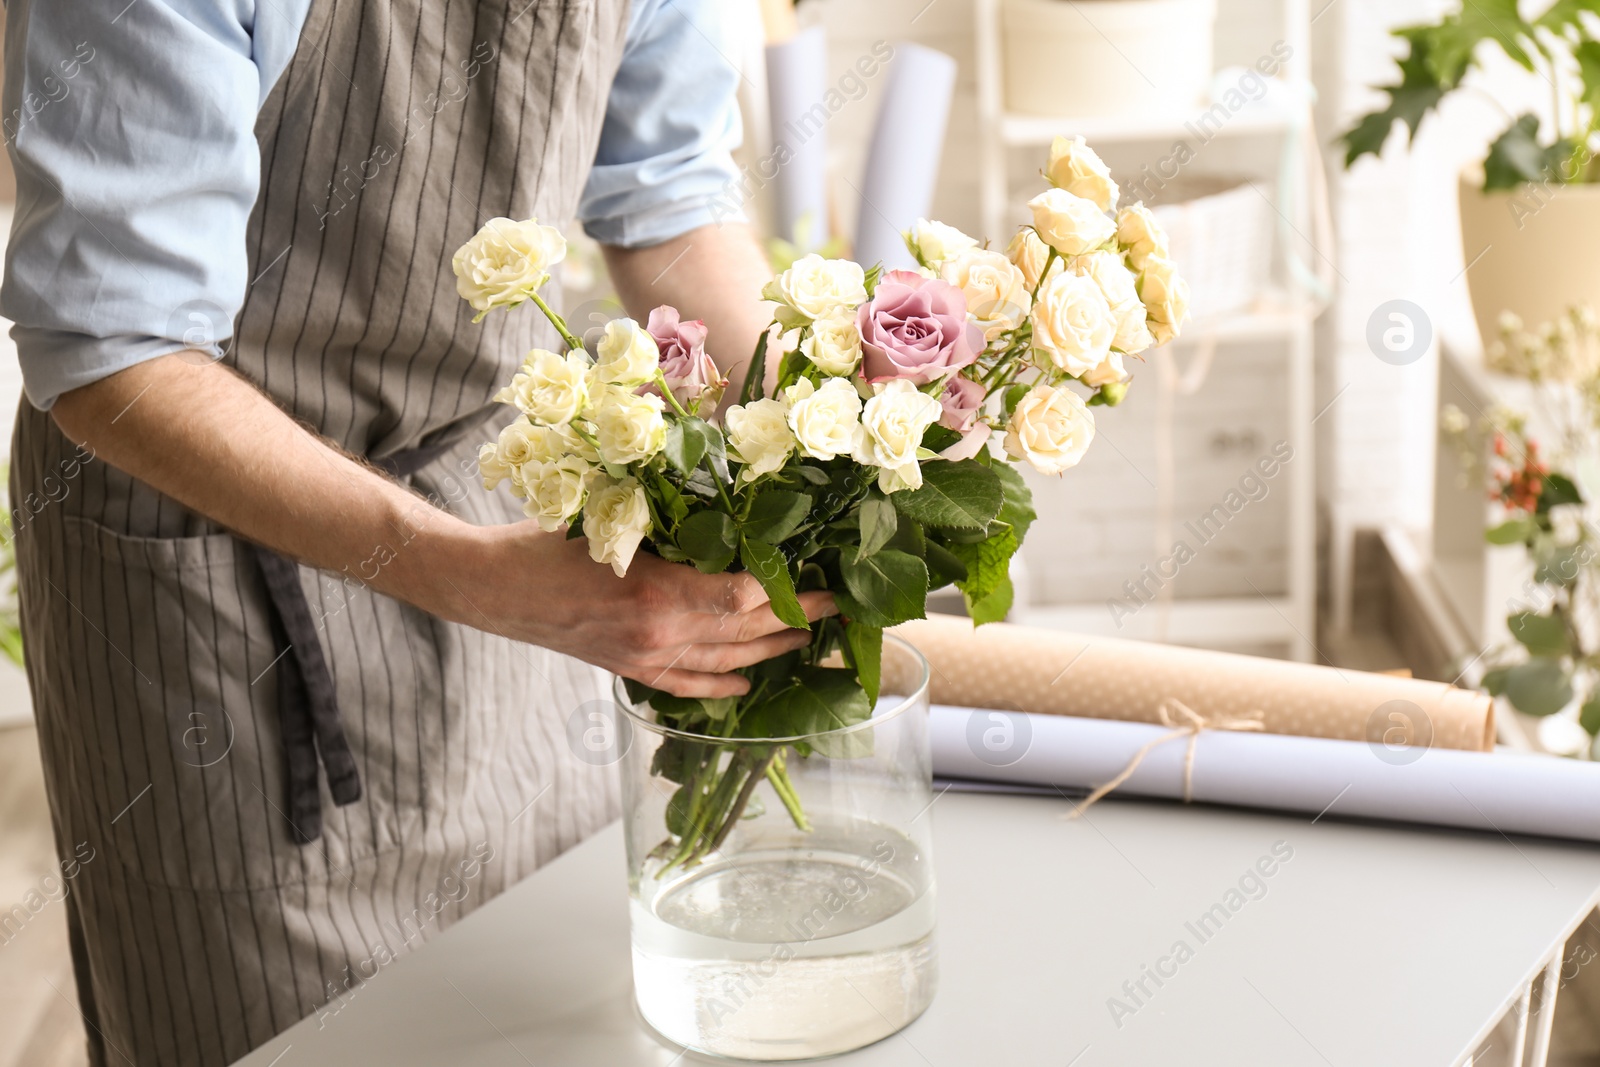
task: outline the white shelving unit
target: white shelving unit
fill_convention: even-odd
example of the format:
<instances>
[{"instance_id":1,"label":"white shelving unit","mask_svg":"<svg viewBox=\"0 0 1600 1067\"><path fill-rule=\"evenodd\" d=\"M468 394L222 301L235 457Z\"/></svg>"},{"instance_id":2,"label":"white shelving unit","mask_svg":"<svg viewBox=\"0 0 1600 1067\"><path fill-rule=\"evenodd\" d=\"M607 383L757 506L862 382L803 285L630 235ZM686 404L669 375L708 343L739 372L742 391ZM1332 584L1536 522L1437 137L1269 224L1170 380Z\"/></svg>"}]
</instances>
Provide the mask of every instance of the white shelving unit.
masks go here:
<instances>
[{"instance_id":1,"label":"white shelving unit","mask_svg":"<svg viewBox=\"0 0 1600 1067\"><path fill-rule=\"evenodd\" d=\"M1319 308L1291 271L1283 270L1278 292L1246 312L1191 326L1174 345L1181 351L1204 342L1218 345L1216 359L1225 359L1229 344L1269 342L1281 349L1286 365L1285 415L1295 463L1288 470L1287 571L1280 595L1172 599L1165 609L1141 612L1133 624L1117 631L1102 604L1020 604L1013 616L1022 622L1090 633L1168 640L1182 644L1232 646L1283 644L1295 660L1316 660L1314 638L1316 617L1313 321ZM1308 0L1278 0L1283 39L1291 48L1277 75L1294 90L1280 95L1293 103L1243 108L1213 130L1200 125L1199 114L1165 118L1043 117L1005 111L1000 0L974 0L978 116L982 147L980 197L985 234L1006 234L1015 224L1010 148L1048 145L1056 135L1084 136L1092 146L1147 145L1160 151L1179 141L1210 143L1216 139L1273 138L1282 146L1309 122L1310 14ZM1311 232L1309 187L1284 189L1276 167L1260 172L1258 187L1275 190L1274 209L1295 234ZM1309 160L1297 172L1302 184L1314 163Z\"/></svg>"}]
</instances>

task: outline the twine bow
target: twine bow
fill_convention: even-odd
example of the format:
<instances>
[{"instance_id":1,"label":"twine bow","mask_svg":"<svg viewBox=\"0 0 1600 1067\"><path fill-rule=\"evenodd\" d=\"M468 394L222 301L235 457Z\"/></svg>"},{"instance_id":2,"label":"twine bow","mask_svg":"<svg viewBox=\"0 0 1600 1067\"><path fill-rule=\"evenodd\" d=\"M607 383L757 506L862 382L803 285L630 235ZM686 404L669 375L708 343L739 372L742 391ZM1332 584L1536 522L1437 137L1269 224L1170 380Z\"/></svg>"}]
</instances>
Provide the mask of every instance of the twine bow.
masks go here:
<instances>
[{"instance_id":1,"label":"twine bow","mask_svg":"<svg viewBox=\"0 0 1600 1067\"><path fill-rule=\"evenodd\" d=\"M1069 813L1068 818L1074 819L1125 782L1132 776L1148 753L1158 746L1180 737L1188 736L1184 765L1184 803L1192 802L1192 776L1198 736L1202 730L1262 731L1264 728L1259 711L1235 718L1208 719L1176 698L1165 698L1157 708L1158 719L1172 731L1143 745L1118 775L1095 789Z\"/></svg>"}]
</instances>

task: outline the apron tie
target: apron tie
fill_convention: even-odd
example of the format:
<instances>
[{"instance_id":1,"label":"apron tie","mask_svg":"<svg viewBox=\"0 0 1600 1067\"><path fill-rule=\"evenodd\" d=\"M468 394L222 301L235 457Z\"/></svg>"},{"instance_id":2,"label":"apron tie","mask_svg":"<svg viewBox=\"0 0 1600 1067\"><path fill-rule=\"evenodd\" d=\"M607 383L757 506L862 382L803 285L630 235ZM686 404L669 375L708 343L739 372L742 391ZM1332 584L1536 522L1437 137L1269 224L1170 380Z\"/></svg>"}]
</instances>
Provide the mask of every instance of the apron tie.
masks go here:
<instances>
[{"instance_id":1,"label":"apron tie","mask_svg":"<svg viewBox=\"0 0 1600 1067\"><path fill-rule=\"evenodd\" d=\"M337 806L352 804L363 797L360 774L342 724L336 690L299 573L299 564L267 547L251 543L268 594L270 619L277 666L280 730L285 750L287 818L294 841L304 846L319 839L323 830L318 765L327 776L329 793ZM475 418L468 418L443 440L370 461L393 478L406 478L447 453L498 409L492 405Z\"/></svg>"}]
</instances>

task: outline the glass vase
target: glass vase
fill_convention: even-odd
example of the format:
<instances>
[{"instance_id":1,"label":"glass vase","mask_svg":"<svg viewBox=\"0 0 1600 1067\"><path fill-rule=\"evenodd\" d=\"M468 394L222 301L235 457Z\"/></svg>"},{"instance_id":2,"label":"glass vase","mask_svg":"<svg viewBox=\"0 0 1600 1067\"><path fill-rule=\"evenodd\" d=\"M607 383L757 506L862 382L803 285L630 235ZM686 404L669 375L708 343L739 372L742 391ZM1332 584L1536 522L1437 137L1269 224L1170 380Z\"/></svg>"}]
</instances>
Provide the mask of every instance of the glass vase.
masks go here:
<instances>
[{"instance_id":1,"label":"glass vase","mask_svg":"<svg viewBox=\"0 0 1600 1067\"><path fill-rule=\"evenodd\" d=\"M884 637L881 692L870 718L854 726L812 735L764 739L722 739L672 730L658 723L651 705L632 702L619 682L616 696L633 735L622 761L635 994L643 1019L667 1040L709 1055L760 1062L806 1059L854 1050L897 1032L923 1013L936 990L935 891L930 847L931 763L928 735L928 665L904 640Z\"/></svg>"}]
</instances>

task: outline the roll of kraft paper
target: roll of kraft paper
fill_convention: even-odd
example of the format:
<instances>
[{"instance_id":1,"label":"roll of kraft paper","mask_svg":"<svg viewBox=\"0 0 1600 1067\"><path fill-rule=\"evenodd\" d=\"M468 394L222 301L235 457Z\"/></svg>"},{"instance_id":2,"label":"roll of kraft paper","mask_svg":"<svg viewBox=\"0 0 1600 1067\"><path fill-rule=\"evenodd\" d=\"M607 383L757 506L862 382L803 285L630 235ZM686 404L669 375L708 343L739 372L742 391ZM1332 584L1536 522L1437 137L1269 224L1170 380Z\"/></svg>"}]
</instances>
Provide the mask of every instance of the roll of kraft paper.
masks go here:
<instances>
[{"instance_id":1,"label":"roll of kraft paper","mask_svg":"<svg viewBox=\"0 0 1600 1067\"><path fill-rule=\"evenodd\" d=\"M1231 731L1201 731L1196 739L1192 771L1192 800L1307 814L1375 819L1600 841L1600 764L1506 751L1482 753ZM1076 790L1096 788L1119 775L1144 745L1173 732L1157 725L935 705L929 718L933 768L936 776ZM1154 746L1112 796L1131 795L1183 799L1187 735Z\"/></svg>"},{"instance_id":2,"label":"roll of kraft paper","mask_svg":"<svg viewBox=\"0 0 1600 1067\"><path fill-rule=\"evenodd\" d=\"M1487 695L1434 682L1241 655L995 623L976 628L963 617L935 616L903 625L894 631L917 647L932 664L932 701L943 704L1156 723L1162 703L1177 699L1208 720L1259 716L1267 732L1300 736L1487 751L1494 742L1493 701Z\"/></svg>"},{"instance_id":3,"label":"roll of kraft paper","mask_svg":"<svg viewBox=\"0 0 1600 1067\"><path fill-rule=\"evenodd\" d=\"M825 126L832 116L825 98L828 90L826 36L819 25L766 48L766 59L770 123L774 145L773 159L779 162L773 180L778 235L809 252L824 245L828 238Z\"/></svg>"},{"instance_id":4,"label":"roll of kraft paper","mask_svg":"<svg viewBox=\"0 0 1600 1067\"><path fill-rule=\"evenodd\" d=\"M940 52L910 43L897 43L873 132L860 192L854 259L865 264L880 262L888 269L915 267L915 261L905 246L902 235L920 217L930 216L957 68L956 60Z\"/></svg>"}]
</instances>

